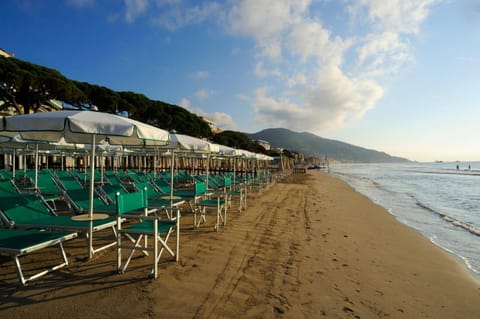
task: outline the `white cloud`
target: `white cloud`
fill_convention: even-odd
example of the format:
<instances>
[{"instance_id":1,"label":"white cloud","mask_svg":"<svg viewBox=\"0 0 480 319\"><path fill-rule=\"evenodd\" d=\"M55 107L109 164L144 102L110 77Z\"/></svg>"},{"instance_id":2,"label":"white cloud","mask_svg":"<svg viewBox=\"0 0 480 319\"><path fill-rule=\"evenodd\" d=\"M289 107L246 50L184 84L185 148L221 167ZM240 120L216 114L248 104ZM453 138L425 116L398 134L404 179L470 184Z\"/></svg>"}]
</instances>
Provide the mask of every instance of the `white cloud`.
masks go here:
<instances>
[{"instance_id":1,"label":"white cloud","mask_svg":"<svg viewBox=\"0 0 480 319\"><path fill-rule=\"evenodd\" d=\"M383 75L396 72L400 67L402 65L410 59L409 45L401 40L397 33L389 32L384 32L380 34L370 34L365 37L362 44L360 44L357 50L357 65L362 68L365 75L373 76L377 77Z\"/></svg>"},{"instance_id":2,"label":"white cloud","mask_svg":"<svg viewBox=\"0 0 480 319\"><path fill-rule=\"evenodd\" d=\"M354 16L362 15L362 10L366 8L368 18L375 26L378 30L405 33L418 33L420 25L428 15L430 7L440 1L438 0L358 0L354 4L348 7L349 12Z\"/></svg>"},{"instance_id":3,"label":"white cloud","mask_svg":"<svg viewBox=\"0 0 480 319\"><path fill-rule=\"evenodd\" d=\"M262 78L266 77L267 75L267 73L263 66L263 62L261 61L259 61L255 66L254 72L257 77Z\"/></svg>"},{"instance_id":4,"label":"white cloud","mask_svg":"<svg viewBox=\"0 0 480 319\"><path fill-rule=\"evenodd\" d=\"M263 61L259 61L255 66L254 70L254 74L259 78L265 78L269 76L280 78L284 77L280 69L278 68L269 69L265 68L264 63Z\"/></svg>"},{"instance_id":5,"label":"white cloud","mask_svg":"<svg viewBox=\"0 0 480 319\"><path fill-rule=\"evenodd\" d=\"M306 62L308 58L315 57L319 63L338 65L342 64L344 52L350 47L352 40L344 40L339 36L332 38L331 32L323 27L320 22L314 21L306 20L292 26L291 32L287 35L286 44L290 53L301 57L302 61Z\"/></svg>"},{"instance_id":6,"label":"white cloud","mask_svg":"<svg viewBox=\"0 0 480 319\"><path fill-rule=\"evenodd\" d=\"M261 56L266 56L275 59L279 59L282 55L282 34L289 29L291 25L301 20L311 1L309 0L265 0L261 1L255 0L245 0L234 3L228 14L228 21L229 27L232 33L247 37L251 37L256 40L258 52Z\"/></svg>"},{"instance_id":7,"label":"white cloud","mask_svg":"<svg viewBox=\"0 0 480 319\"><path fill-rule=\"evenodd\" d=\"M286 97L277 98L270 94L267 87L258 88L255 92L254 110L259 115L258 120L271 126L281 126L303 131L310 131L318 133L344 125L349 118L359 118L381 98L384 90L375 82L370 80L352 79L345 75L339 68L329 67L324 69L320 69L310 78L308 82L298 81L295 89L301 93L301 103L296 103Z\"/></svg>"},{"instance_id":8,"label":"white cloud","mask_svg":"<svg viewBox=\"0 0 480 319\"><path fill-rule=\"evenodd\" d=\"M179 107L180 106L188 110L192 109L191 108L191 102L190 100L186 98L182 98L179 103Z\"/></svg>"},{"instance_id":9,"label":"white cloud","mask_svg":"<svg viewBox=\"0 0 480 319\"><path fill-rule=\"evenodd\" d=\"M249 102L250 100L250 96L242 93L238 93L234 96L238 99L245 102Z\"/></svg>"},{"instance_id":10,"label":"white cloud","mask_svg":"<svg viewBox=\"0 0 480 319\"><path fill-rule=\"evenodd\" d=\"M221 14L220 5L214 2L202 2L201 5L189 6L191 7L181 6L180 1L176 2L169 2L168 5L170 5L167 9L163 8L159 9L160 14L153 19L153 23L158 26L160 26L172 31L190 25L198 24L215 15ZM159 6L166 6L163 4L159 4Z\"/></svg>"},{"instance_id":11,"label":"white cloud","mask_svg":"<svg viewBox=\"0 0 480 319\"><path fill-rule=\"evenodd\" d=\"M213 93L213 91L211 91L204 89L200 89L195 92L194 95L198 100L205 100L209 98Z\"/></svg>"},{"instance_id":12,"label":"white cloud","mask_svg":"<svg viewBox=\"0 0 480 319\"><path fill-rule=\"evenodd\" d=\"M379 101L383 94L382 80L384 76L398 72L401 66L411 60L408 35L416 34L428 14L430 7L438 0L359 0L347 7L347 13L354 17L352 31L340 35L333 29L326 28L310 1L273 0L264 1L244 0L232 7L228 15L230 30L235 34L251 38L256 41L257 57L254 67L254 74L264 82L270 81L271 88L259 87L254 92L254 110L257 115L257 120L268 126L282 126L300 130L307 130L319 133L341 127L350 120L360 118ZM269 71L270 65L278 64L278 74ZM272 81L279 78L284 81Z\"/></svg>"},{"instance_id":13,"label":"white cloud","mask_svg":"<svg viewBox=\"0 0 480 319\"><path fill-rule=\"evenodd\" d=\"M308 130L318 133L340 127L349 121L361 117L379 101L383 94L382 83L386 76L392 76L412 59L409 37L415 36L430 10L439 0L354 0L334 2L323 0L241 0L221 2L206 1L189 3L179 0L161 1L149 2L149 17L154 24L173 31L183 27L202 23L210 19L226 29L232 37L238 36L253 40L254 46L253 62L251 68L255 77L251 83L268 83L269 87L256 87L251 96L237 95L240 99L252 103L258 121L262 121L263 125L282 126L299 130ZM125 1L131 21L146 12L147 0ZM221 112L205 115L213 120L217 118L228 126L234 122L227 114ZM202 89L194 94L196 100L206 100L214 92ZM243 47L233 47L231 55L248 54L249 50ZM192 78L203 79L210 76L206 70L191 74ZM346 28L337 28L340 21L351 21L351 25ZM325 22L321 19L327 14L331 17L338 16ZM184 104L191 108L189 99L183 99ZM197 113L202 114L206 113L197 108Z\"/></svg>"},{"instance_id":14,"label":"white cloud","mask_svg":"<svg viewBox=\"0 0 480 319\"><path fill-rule=\"evenodd\" d=\"M235 3L228 14L230 25L232 32L245 36L252 36L258 39L265 39L281 33L285 30L301 16L306 10L311 1L309 0L265 0L261 1L255 0L244 0Z\"/></svg>"},{"instance_id":15,"label":"white cloud","mask_svg":"<svg viewBox=\"0 0 480 319\"><path fill-rule=\"evenodd\" d=\"M139 16L145 12L147 8L148 2L148 0L124 0L124 2L126 9L125 15L125 19L127 23L133 23L136 19Z\"/></svg>"},{"instance_id":16,"label":"white cloud","mask_svg":"<svg viewBox=\"0 0 480 319\"><path fill-rule=\"evenodd\" d=\"M201 71L197 71L191 74L191 77L195 79L205 79L209 77L209 72L205 70L199 70Z\"/></svg>"},{"instance_id":17,"label":"white cloud","mask_svg":"<svg viewBox=\"0 0 480 319\"><path fill-rule=\"evenodd\" d=\"M223 130L236 130L238 127L231 116L229 114L222 112L215 112L210 114L209 115L208 113L206 117L210 119L214 122L217 127Z\"/></svg>"},{"instance_id":18,"label":"white cloud","mask_svg":"<svg viewBox=\"0 0 480 319\"><path fill-rule=\"evenodd\" d=\"M191 112L208 119L214 122L217 127L226 130L236 130L238 127L233 118L229 114L222 112L217 112L209 113L198 107L192 106L191 101L186 98L182 98L178 105L184 108Z\"/></svg>"},{"instance_id":19,"label":"white cloud","mask_svg":"<svg viewBox=\"0 0 480 319\"><path fill-rule=\"evenodd\" d=\"M81 8L84 7L90 6L94 4L95 2L95 0L66 0L66 3L73 6Z\"/></svg>"}]
</instances>

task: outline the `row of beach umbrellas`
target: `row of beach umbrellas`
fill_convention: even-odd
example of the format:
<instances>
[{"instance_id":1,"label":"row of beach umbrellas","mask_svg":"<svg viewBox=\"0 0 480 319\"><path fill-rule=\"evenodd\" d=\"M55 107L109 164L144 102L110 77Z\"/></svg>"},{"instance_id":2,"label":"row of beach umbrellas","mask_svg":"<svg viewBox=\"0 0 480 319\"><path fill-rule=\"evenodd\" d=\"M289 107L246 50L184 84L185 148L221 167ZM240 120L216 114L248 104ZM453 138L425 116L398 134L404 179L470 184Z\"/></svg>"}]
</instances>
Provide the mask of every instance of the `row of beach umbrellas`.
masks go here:
<instances>
[{"instance_id":1,"label":"row of beach umbrellas","mask_svg":"<svg viewBox=\"0 0 480 319\"><path fill-rule=\"evenodd\" d=\"M61 110L63 111L43 112L22 115L6 116L0 123L0 143L3 147L18 148L23 148L27 145L35 145L35 162L38 163L38 157L39 149L76 149L81 148L88 150L90 159L89 209L90 225L89 237L91 241L92 233L95 157L98 148L101 152L110 151L116 152L128 150L133 151L169 152L171 157L171 182L173 186L174 159L175 154L188 152L204 154L207 158L207 182L208 180L208 165L210 156L230 156L234 158L240 157L266 161L273 160L267 156L212 143L201 139L185 135L172 133L150 125L128 118L113 114L89 111ZM36 163L35 168L37 177L38 166ZM90 257L94 253L90 252Z\"/></svg>"}]
</instances>

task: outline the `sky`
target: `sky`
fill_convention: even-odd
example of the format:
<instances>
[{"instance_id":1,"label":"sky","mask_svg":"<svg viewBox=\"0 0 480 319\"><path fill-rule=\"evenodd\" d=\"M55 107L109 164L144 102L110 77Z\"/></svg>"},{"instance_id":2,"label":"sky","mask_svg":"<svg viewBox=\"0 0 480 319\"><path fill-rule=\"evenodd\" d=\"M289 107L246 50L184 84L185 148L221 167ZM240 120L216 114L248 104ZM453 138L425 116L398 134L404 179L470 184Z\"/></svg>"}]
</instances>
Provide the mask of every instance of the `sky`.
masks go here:
<instances>
[{"instance_id":1,"label":"sky","mask_svg":"<svg viewBox=\"0 0 480 319\"><path fill-rule=\"evenodd\" d=\"M0 4L0 47L20 59L55 69L71 79L104 86L117 91L131 91L143 94L150 98L178 105L216 122L218 128L253 133L267 128L282 127L298 132L306 132L417 161L480 161L480 0L196 0L2 0Z\"/></svg>"}]
</instances>

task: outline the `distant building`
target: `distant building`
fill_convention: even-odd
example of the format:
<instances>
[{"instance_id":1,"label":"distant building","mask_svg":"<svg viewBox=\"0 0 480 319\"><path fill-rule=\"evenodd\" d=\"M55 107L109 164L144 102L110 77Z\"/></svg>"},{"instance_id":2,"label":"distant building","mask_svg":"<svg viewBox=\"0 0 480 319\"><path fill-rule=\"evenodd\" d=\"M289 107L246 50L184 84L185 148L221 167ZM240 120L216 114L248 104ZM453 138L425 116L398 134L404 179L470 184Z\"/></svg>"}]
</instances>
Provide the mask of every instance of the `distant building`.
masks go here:
<instances>
[{"instance_id":1,"label":"distant building","mask_svg":"<svg viewBox=\"0 0 480 319\"><path fill-rule=\"evenodd\" d=\"M217 127L215 122L212 120L202 116L202 119L208 124L210 128L212 133L214 134L218 134L222 132L222 130Z\"/></svg>"},{"instance_id":2,"label":"distant building","mask_svg":"<svg viewBox=\"0 0 480 319\"><path fill-rule=\"evenodd\" d=\"M0 56L7 57L7 58L10 57L14 57L14 54L12 53L10 53L0 48Z\"/></svg>"},{"instance_id":3,"label":"distant building","mask_svg":"<svg viewBox=\"0 0 480 319\"><path fill-rule=\"evenodd\" d=\"M264 147L266 151L267 150L270 150L271 147L269 142L268 141L262 140L258 139L260 140L256 140L252 141Z\"/></svg>"}]
</instances>

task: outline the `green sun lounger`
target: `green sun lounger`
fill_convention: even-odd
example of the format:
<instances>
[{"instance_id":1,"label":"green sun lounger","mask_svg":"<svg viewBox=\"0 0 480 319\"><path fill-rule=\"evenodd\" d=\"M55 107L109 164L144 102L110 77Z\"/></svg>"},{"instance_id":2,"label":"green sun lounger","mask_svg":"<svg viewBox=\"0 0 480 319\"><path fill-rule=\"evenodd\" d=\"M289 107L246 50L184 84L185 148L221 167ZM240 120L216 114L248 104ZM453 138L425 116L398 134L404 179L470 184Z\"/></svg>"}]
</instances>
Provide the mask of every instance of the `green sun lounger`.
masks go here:
<instances>
[{"instance_id":1,"label":"green sun lounger","mask_svg":"<svg viewBox=\"0 0 480 319\"><path fill-rule=\"evenodd\" d=\"M8 229L0 229L0 253L10 255L15 263L18 277L21 285L25 285L31 281L63 267L69 264L63 246L63 242L77 237L77 233L61 232L55 232L36 230ZM47 247L54 246L58 244L63 261L63 262L48 269L39 272L27 277L24 276L20 261L20 257Z\"/></svg>"},{"instance_id":2,"label":"green sun lounger","mask_svg":"<svg viewBox=\"0 0 480 319\"><path fill-rule=\"evenodd\" d=\"M17 194L17 196L11 195L8 201L9 205L5 205L6 201L0 204L0 219L7 225L12 228L29 229L43 229L59 231L65 231L80 232L88 234L90 221L86 220L81 221L75 220L70 216L56 216L52 214L39 198L34 195ZM117 221L114 217L94 220L92 222L94 232L110 228L115 235L115 226ZM115 245L117 241L113 241L98 248L88 247L95 253Z\"/></svg>"},{"instance_id":3,"label":"green sun lounger","mask_svg":"<svg viewBox=\"0 0 480 319\"><path fill-rule=\"evenodd\" d=\"M179 260L180 218L179 210L177 210L177 217L173 220L162 220L161 217L155 215L152 210L148 208L148 197L146 187L142 191L133 193L123 194L117 193L116 199L117 215L118 220L117 225L117 269L119 273L124 273L134 255L135 251L139 251L146 255L150 252L152 253L152 274L154 278L158 278L158 264L164 251L166 251L178 261ZM176 247L175 251L167 245L170 235L176 231ZM122 249L128 249L130 252L125 260L122 256ZM152 238L153 243L152 247L147 247L147 238ZM122 218L131 222L127 225L123 225ZM138 215L139 210L144 211L143 215ZM122 241L124 237L129 240Z\"/></svg>"}]
</instances>

